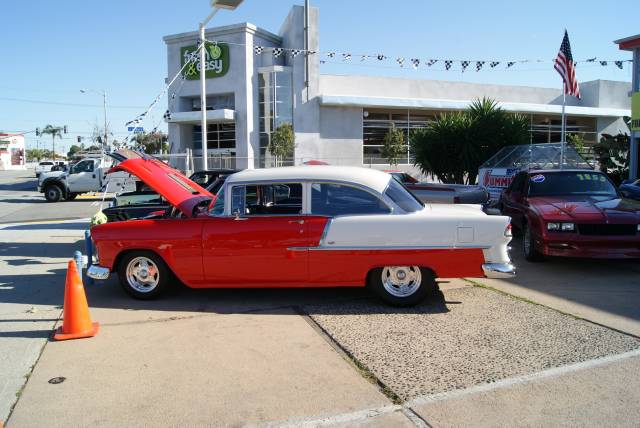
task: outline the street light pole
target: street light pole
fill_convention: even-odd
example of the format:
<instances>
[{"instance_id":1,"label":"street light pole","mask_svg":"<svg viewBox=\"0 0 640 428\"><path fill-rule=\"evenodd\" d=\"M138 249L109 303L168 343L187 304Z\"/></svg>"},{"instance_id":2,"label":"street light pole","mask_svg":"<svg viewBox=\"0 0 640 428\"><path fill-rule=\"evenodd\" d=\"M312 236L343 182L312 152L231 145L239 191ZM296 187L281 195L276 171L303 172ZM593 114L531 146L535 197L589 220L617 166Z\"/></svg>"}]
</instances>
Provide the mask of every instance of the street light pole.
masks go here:
<instances>
[{"instance_id":1,"label":"street light pole","mask_svg":"<svg viewBox=\"0 0 640 428\"><path fill-rule=\"evenodd\" d=\"M211 6L213 9L205 19L199 24L199 35L200 45L199 58L200 72L201 126L202 158L203 156L202 169L208 170L208 152L207 129L206 90L206 78L205 55L206 57L205 27L217 12L221 8L232 10L238 7L243 0L211 0Z\"/></svg>"},{"instance_id":2,"label":"street light pole","mask_svg":"<svg viewBox=\"0 0 640 428\"><path fill-rule=\"evenodd\" d=\"M103 152L107 146L108 148L108 144L107 115L107 97L106 90L99 91L92 89L80 89L81 93L93 92L97 94L102 95L103 99L104 127L104 138L102 144L102 150Z\"/></svg>"}]
</instances>

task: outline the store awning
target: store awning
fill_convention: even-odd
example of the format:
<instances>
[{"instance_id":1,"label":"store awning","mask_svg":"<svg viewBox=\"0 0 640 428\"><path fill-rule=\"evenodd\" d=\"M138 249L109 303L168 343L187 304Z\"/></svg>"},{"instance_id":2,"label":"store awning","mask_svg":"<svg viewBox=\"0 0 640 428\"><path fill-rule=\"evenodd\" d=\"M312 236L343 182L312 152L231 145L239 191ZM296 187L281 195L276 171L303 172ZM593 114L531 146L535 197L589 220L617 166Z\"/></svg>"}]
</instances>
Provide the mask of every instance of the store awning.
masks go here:
<instances>
[{"instance_id":1,"label":"store awning","mask_svg":"<svg viewBox=\"0 0 640 428\"><path fill-rule=\"evenodd\" d=\"M319 95L319 101L321 106L335 106L373 108L400 108L423 109L446 111L455 111L467 109L473 101L434 99L372 97L325 95ZM552 104L517 103L508 102L498 102L499 106L507 111L531 114L561 114L563 106ZM566 114L573 116L604 117L617 117L630 116L630 109L626 109L591 107L566 106Z\"/></svg>"},{"instance_id":2,"label":"store awning","mask_svg":"<svg viewBox=\"0 0 640 428\"><path fill-rule=\"evenodd\" d=\"M172 113L168 123L187 124L200 124L201 118L201 111L189 111L187 112L176 112ZM207 110L207 123L219 123L234 122L235 118L235 111L230 109L220 109L216 110Z\"/></svg>"}]
</instances>

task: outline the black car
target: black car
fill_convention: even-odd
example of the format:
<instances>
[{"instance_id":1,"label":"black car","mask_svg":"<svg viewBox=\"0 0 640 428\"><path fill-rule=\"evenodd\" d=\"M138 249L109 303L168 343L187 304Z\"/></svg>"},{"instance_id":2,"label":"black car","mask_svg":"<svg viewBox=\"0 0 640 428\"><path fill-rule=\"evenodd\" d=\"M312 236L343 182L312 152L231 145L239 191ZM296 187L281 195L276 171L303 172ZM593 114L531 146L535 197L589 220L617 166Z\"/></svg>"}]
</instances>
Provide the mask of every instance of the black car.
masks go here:
<instances>
[{"instance_id":1,"label":"black car","mask_svg":"<svg viewBox=\"0 0 640 428\"><path fill-rule=\"evenodd\" d=\"M153 216L154 213L167 212L171 206L157 193L145 186L141 186L134 192L127 192L119 195L120 199L135 198L143 201L141 202L133 203L121 202L119 205L117 196L110 207L102 210L106 216L108 222L122 221L132 219ZM223 185L227 177L236 172L233 170L216 170L214 171L205 171L197 172L190 176L190 179L196 181L193 177L198 173L203 182L199 184L211 193L215 195ZM215 178L211 179L214 174Z\"/></svg>"}]
</instances>

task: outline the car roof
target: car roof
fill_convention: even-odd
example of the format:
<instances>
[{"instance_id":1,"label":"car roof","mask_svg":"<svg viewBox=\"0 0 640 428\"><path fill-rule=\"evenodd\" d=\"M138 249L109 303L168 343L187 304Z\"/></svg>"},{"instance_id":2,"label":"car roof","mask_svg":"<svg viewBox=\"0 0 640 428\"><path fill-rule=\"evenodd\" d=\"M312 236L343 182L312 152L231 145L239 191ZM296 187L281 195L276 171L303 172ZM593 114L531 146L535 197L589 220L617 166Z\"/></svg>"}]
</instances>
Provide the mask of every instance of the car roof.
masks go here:
<instances>
[{"instance_id":1,"label":"car roof","mask_svg":"<svg viewBox=\"0 0 640 428\"><path fill-rule=\"evenodd\" d=\"M373 169L358 167L334 166L300 166L296 167L286 167L259 169L247 169L229 176L227 183L259 181L312 181L316 180L321 181L334 181L352 183L367 187L381 193L385 190L391 178L389 174Z\"/></svg>"}]
</instances>

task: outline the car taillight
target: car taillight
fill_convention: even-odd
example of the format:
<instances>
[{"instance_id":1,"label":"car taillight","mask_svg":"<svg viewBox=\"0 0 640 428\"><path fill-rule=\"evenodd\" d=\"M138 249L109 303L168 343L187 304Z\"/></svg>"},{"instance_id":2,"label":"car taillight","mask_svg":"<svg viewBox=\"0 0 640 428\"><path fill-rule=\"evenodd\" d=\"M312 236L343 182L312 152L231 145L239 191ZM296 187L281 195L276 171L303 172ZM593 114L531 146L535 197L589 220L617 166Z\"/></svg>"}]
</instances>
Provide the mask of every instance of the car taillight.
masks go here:
<instances>
[{"instance_id":1,"label":"car taillight","mask_svg":"<svg viewBox=\"0 0 640 428\"><path fill-rule=\"evenodd\" d=\"M505 237L512 237L512 226L510 222L505 229L504 234Z\"/></svg>"}]
</instances>

